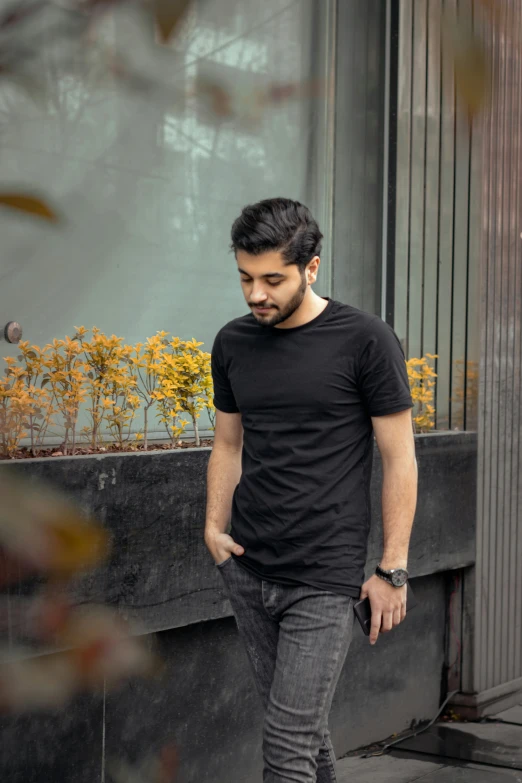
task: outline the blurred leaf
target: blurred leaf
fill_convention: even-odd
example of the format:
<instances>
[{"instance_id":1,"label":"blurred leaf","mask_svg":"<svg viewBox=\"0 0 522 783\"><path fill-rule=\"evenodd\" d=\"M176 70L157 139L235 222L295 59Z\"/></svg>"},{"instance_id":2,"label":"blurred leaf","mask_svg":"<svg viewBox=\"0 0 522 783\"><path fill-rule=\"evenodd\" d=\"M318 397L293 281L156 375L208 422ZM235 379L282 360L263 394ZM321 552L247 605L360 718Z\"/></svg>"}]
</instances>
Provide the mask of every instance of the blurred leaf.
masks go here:
<instances>
[{"instance_id":1,"label":"blurred leaf","mask_svg":"<svg viewBox=\"0 0 522 783\"><path fill-rule=\"evenodd\" d=\"M488 63L485 51L481 42L477 41L465 51L455 55L455 77L457 90L465 105L469 118L473 120L484 104L488 93L489 73Z\"/></svg>"},{"instance_id":2,"label":"blurred leaf","mask_svg":"<svg viewBox=\"0 0 522 783\"><path fill-rule=\"evenodd\" d=\"M27 577L34 575L35 571L31 563L21 563L17 558L13 558L0 544L0 589L15 582L19 582Z\"/></svg>"},{"instance_id":3,"label":"blurred leaf","mask_svg":"<svg viewBox=\"0 0 522 783\"><path fill-rule=\"evenodd\" d=\"M163 747L160 754L160 768L158 778L158 783L173 783L177 773L179 760L177 749L174 744L170 744Z\"/></svg>"},{"instance_id":4,"label":"blurred leaf","mask_svg":"<svg viewBox=\"0 0 522 783\"><path fill-rule=\"evenodd\" d=\"M159 754L147 757L137 764L132 766L126 762L119 759L109 760L109 766L112 783L174 783L178 766L178 754L174 744L169 744L162 748Z\"/></svg>"},{"instance_id":5,"label":"blurred leaf","mask_svg":"<svg viewBox=\"0 0 522 783\"><path fill-rule=\"evenodd\" d=\"M71 576L79 570L92 568L99 564L107 554L109 541L107 532L103 528L85 523L67 514L49 523L49 529L55 542L51 554L49 567L50 571L63 576Z\"/></svg>"},{"instance_id":6,"label":"blurred leaf","mask_svg":"<svg viewBox=\"0 0 522 783\"><path fill-rule=\"evenodd\" d=\"M226 86L216 81L213 81L204 77L198 77L196 81L196 88L198 97L203 98L212 113L221 118L229 118L233 116L233 104L232 97Z\"/></svg>"},{"instance_id":7,"label":"blurred leaf","mask_svg":"<svg viewBox=\"0 0 522 783\"><path fill-rule=\"evenodd\" d=\"M21 660L22 656L0 665L0 712L11 712L16 713L44 709L56 709L65 707L68 701L80 690L79 677L67 655L63 654L41 656L26 660Z\"/></svg>"},{"instance_id":8,"label":"blurred leaf","mask_svg":"<svg viewBox=\"0 0 522 783\"><path fill-rule=\"evenodd\" d=\"M0 476L0 547L5 553L5 562L0 571L0 584L9 580L16 564L26 572L45 574L63 579L68 578L79 571L96 566L107 556L109 548L109 537L107 532L92 519L86 518L76 506L58 493L39 483L24 481L11 476Z\"/></svg>"},{"instance_id":9,"label":"blurred leaf","mask_svg":"<svg viewBox=\"0 0 522 783\"><path fill-rule=\"evenodd\" d=\"M153 13L162 43L168 43L171 38L173 33L185 14L192 0L152 0Z\"/></svg>"},{"instance_id":10,"label":"blurred leaf","mask_svg":"<svg viewBox=\"0 0 522 783\"><path fill-rule=\"evenodd\" d=\"M37 107L45 110L48 96L48 85L43 78L41 74L37 76L35 73L24 73L20 71L6 69L1 74L11 87L19 88L19 90L24 92L26 96L30 98Z\"/></svg>"},{"instance_id":11,"label":"blurred leaf","mask_svg":"<svg viewBox=\"0 0 522 783\"><path fill-rule=\"evenodd\" d=\"M24 3L10 3L2 11L0 18L0 28L10 27L22 22L28 17L38 12L45 7L45 2L42 0L36 0L36 2Z\"/></svg>"},{"instance_id":12,"label":"blurred leaf","mask_svg":"<svg viewBox=\"0 0 522 783\"><path fill-rule=\"evenodd\" d=\"M503 10L501 2L498 0L479 0L479 4L483 6L497 20L503 16L503 11L505 12L505 6Z\"/></svg>"},{"instance_id":13,"label":"blurred leaf","mask_svg":"<svg viewBox=\"0 0 522 783\"><path fill-rule=\"evenodd\" d=\"M51 222L58 222L58 217L54 211L41 199L27 194L18 194L0 193L0 206L4 206Z\"/></svg>"},{"instance_id":14,"label":"blurred leaf","mask_svg":"<svg viewBox=\"0 0 522 783\"><path fill-rule=\"evenodd\" d=\"M450 43L454 62L455 83L458 94L464 105L470 121L474 118L483 106L488 96L490 65L484 43L474 30L471 15L468 19L459 17L446 11L444 21L445 34Z\"/></svg>"}]
</instances>

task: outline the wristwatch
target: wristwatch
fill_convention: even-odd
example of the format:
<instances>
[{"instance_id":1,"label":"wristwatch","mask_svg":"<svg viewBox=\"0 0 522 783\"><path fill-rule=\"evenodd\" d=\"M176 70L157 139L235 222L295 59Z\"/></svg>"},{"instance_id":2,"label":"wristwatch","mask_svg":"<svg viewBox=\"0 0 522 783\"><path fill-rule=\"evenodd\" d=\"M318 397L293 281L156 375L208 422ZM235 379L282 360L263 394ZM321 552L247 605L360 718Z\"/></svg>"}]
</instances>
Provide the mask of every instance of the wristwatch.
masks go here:
<instances>
[{"instance_id":1,"label":"wristwatch","mask_svg":"<svg viewBox=\"0 0 522 783\"><path fill-rule=\"evenodd\" d=\"M403 587L407 583L409 575L405 569L398 569L384 570L378 565L376 569L376 575L393 586L397 588Z\"/></svg>"}]
</instances>

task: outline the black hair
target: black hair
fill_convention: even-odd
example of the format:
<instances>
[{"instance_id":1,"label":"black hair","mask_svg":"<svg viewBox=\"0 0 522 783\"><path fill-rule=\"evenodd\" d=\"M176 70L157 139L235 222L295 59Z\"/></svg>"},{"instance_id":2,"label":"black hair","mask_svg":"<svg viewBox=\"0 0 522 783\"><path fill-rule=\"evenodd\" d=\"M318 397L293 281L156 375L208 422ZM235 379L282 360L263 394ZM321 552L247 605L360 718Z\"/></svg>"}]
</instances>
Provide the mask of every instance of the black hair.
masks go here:
<instances>
[{"instance_id":1,"label":"black hair","mask_svg":"<svg viewBox=\"0 0 522 783\"><path fill-rule=\"evenodd\" d=\"M235 254L239 249L254 256L271 251L280 251L287 264L296 264L302 273L314 256L319 255L321 251L321 241L323 236L316 221L307 207L296 201L284 198L272 198L244 207L239 217L234 221L231 232L231 247Z\"/></svg>"}]
</instances>

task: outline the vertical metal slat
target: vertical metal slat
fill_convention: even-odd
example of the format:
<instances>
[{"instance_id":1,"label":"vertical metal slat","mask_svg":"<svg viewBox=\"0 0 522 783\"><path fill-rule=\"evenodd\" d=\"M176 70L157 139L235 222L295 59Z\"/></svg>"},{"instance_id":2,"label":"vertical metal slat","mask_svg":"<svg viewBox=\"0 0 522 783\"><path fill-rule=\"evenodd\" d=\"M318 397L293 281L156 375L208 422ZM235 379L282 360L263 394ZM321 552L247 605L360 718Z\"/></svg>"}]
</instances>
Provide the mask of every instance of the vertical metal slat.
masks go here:
<instances>
[{"instance_id":1,"label":"vertical metal slat","mask_svg":"<svg viewBox=\"0 0 522 783\"><path fill-rule=\"evenodd\" d=\"M407 318L408 306L408 270L410 223L410 183L411 117L412 108L411 101L412 77L413 0L404 0L400 3L399 18L398 110L397 125L397 160L396 193L397 212L396 219L395 280L395 330L405 349L408 354L407 338L408 328Z\"/></svg>"}]
</instances>

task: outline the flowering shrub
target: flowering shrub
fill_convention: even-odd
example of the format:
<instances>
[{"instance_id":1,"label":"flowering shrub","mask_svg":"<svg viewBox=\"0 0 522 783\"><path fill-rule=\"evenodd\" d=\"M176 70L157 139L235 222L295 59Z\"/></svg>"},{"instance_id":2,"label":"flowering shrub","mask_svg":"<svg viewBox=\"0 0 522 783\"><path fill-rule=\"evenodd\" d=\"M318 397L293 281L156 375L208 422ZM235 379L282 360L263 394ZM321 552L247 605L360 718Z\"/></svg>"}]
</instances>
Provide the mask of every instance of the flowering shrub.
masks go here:
<instances>
[{"instance_id":1,"label":"flowering shrub","mask_svg":"<svg viewBox=\"0 0 522 783\"><path fill-rule=\"evenodd\" d=\"M4 455L8 456L18 449L21 440L28 435L29 421L33 412L33 403L24 383L24 369L14 366L14 361L7 360L8 366L4 378L0 378L0 447Z\"/></svg>"},{"instance_id":2,"label":"flowering shrub","mask_svg":"<svg viewBox=\"0 0 522 783\"><path fill-rule=\"evenodd\" d=\"M196 445L200 445L198 421L202 411L206 409L213 424L213 391L210 367L210 354L201 351L202 343L170 338L166 332L159 332L144 343L133 346L126 345L121 337L104 335L97 327L90 332L83 327L77 327L73 337L54 341L43 348L22 341L18 358L9 357L5 359L7 366L4 377L0 379L0 456L13 457L25 439L29 439L32 454L44 444L46 436L59 434L62 440L61 454L74 454L78 446L79 435L92 451L99 449L107 437L120 448L137 448L140 443L147 449L151 408L156 408L156 416L165 427L172 446L176 445L189 422L193 425ZM139 409L143 411L143 432L132 432ZM78 421L82 409L87 415L89 422L78 434Z\"/></svg>"},{"instance_id":3,"label":"flowering shrub","mask_svg":"<svg viewBox=\"0 0 522 783\"><path fill-rule=\"evenodd\" d=\"M67 454L70 447L73 454L76 446L78 419L81 405L87 395L86 379L85 375L86 365L83 359L83 347L80 339L86 334L86 330L80 329L72 340L68 336L63 340L54 340L51 345L46 346L45 361L46 372L43 377L42 386L46 386L50 391L57 414L61 416L64 430L63 445L63 453Z\"/></svg>"},{"instance_id":4,"label":"flowering shrub","mask_svg":"<svg viewBox=\"0 0 522 783\"><path fill-rule=\"evenodd\" d=\"M427 354L420 358L412 358L407 361L407 368L412 398L414 404L413 415L414 428L416 432L430 432L435 426L435 408L433 404L436 373L434 369L430 365L429 360L437 359L437 355Z\"/></svg>"},{"instance_id":5,"label":"flowering shrub","mask_svg":"<svg viewBox=\"0 0 522 783\"><path fill-rule=\"evenodd\" d=\"M102 445L103 425L105 422L116 443L121 447L130 438L130 429L141 400L136 393L136 378L131 374L128 362L132 354L132 347L123 345L123 339L113 335L109 337L96 328L92 328L92 340L86 340L84 332L78 336L83 351L84 367L86 371L87 399L87 409L91 425L84 427L83 432L94 450Z\"/></svg>"},{"instance_id":6,"label":"flowering shrub","mask_svg":"<svg viewBox=\"0 0 522 783\"><path fill-rule=\"evenodd\" d=\"M163 331L134 346L126 345L123 338L105 335L95 327L90 332L84 327L77 327L73 337L56 340L42 348L21 341L19 357L6 357L6 372L0 379L0 456L14 457L25 439L29 440L32 455L44 445L47 436L59 434L62 440L60 453L75 454L81 438L94 451L100 448L107 438L120 449L149 448L150 413L155 411L157 420L164 426L171 445L176 446L189 423L193 425L195 446L201 445L198 423L202 411L206 411L213 428L215 420L210 354L201 350L202 343L195 340L184 341ZM414 407L413 419L416 432L428 432L435 427L434 389L436 374L430 363L436 356L428 354L421 358L411 358L406 362ZM90 422L78 433L78 422L82 409ZM143 416L143 430L135 432L136 416L141 409Z\"/></svg>"}]
</instances>

